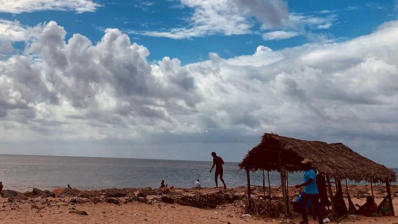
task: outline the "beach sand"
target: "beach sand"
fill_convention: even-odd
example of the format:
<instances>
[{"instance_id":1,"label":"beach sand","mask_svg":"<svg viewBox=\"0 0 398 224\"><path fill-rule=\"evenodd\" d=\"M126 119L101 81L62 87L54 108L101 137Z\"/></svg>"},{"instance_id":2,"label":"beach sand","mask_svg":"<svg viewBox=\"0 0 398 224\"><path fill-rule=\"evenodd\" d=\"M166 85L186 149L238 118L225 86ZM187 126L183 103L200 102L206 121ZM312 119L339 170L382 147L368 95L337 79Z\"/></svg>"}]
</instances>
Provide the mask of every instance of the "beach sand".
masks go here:
<instances>
[{"instance_id":1,"label":"beach sand","mask_svg":"<svg viewBox=\"0 0 398 224\"><path fill-rule=\"evenodd\" d=\"M54 191L57 195L49 195L45 192L22 194L1 198L0 203L0 219L2 224L11 223L90 223L94 224L105 223L160 223L165 224L170 223L233 223L281 223L282 218L264 218L245 215L243 204L243 200L237 200L231 203L219 205L215 208L200 208L181 205L177 203L166 203L160 200L161 195L152 195L148 194L145 198L141 197L136 197L132 201L131 192L141 192L141 189L98 191L77 191L79 195L73 195L74 191L58 189ZM367 217L354 215L345 219L340 223L398 223L398 217ZM366 186L351 187L352 195L356 194L353 199L354 203L363 204L366 198L359 196L368 192ZM191 189L173 189L162 194L164 195L192 195L197 194L197 190ZM227 193L244 196L245 192L245 188L234 188L228 190ZM199 192L202 194L209 194L216 193L220 190L214 189L204 189ZM381 201L383 193L382 188L377 188L381 191L376 191L376 202ZM297 223L301 220L297 213L294 219L286 223ZM393 195L398 194L398 186L393 186ZM395 208L398 208L398 200L394 200ZM278 194L278 189L274 187L275 194ZM155 189L154 194L158 192L160 191ZM312 220L309 223L317 223ZM120 206L116 204L120 202Z\"/></svg>"}]
</instances>

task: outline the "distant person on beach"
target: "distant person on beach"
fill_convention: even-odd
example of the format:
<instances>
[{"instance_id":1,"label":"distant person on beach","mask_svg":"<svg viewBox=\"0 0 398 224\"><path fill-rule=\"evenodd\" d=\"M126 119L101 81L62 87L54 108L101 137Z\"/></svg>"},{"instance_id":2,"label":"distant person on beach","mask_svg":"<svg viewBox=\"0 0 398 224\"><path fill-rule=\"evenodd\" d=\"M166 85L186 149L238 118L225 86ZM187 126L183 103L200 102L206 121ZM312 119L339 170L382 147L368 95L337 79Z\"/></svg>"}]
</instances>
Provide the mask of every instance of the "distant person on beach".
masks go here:
<instances>
[{"instance_id":1,"label":"distant person on beach","mask_svg":"<svg viewBox=\"0 0 398 224\"><path fill-rule=\"evenodd\" d=\"M162 179L160 188L165 188L168 186L166 185L164 179L163 181Z\"/></svg>"},{"instance_id":2,"label":"distant person on beach","mask_svg":"<svg viewBox=\"0 0 398 224\"><path fill-rule=\"evenodd\" d=\"M318 222L321 224L323 223L322 215L320 211L319 197L319 193L318 188L316 182L316 173L313 167L312 163L309 159L305 159L301 162L306 171L305 171L304 175L304 183L294 186L297 188L303 187L304 185L304 190L302 194L302 198L300 202L300 208L302 215L303 220L299 223L302 224L308 224L308 220L306 206L308 201L310 200L316 213L318 217Z\"/></svg>"},{"instance_id":3,"label":"distant person on beach","mask_svg":"<svg viewBox=\"0 0 398 224\"><path fill-rule=\"evenodd\" d=\"M216 167L215 176L215 183L217 188L218 186L218 177L219 175L220 179L224 185L224 189L226 189L227 188L225 183L223 179L223 166L224 162L222 158L218 156L217 156L215 152L212 152L211 154L213 158L213 164L210 170L210 174L215 166Z\"/></svg>"},{"instance_id":4,"label":"distant person on beach","mask_svg":"<svg viewBox=\"0 0 398 224\"><path fill-rule=\"evenodd\" d=\"M194 187L198 189L201 189L201 186L200 181L201 180L197 179L194 184Z\"/></svg>"},{"instance_id":5,"label":"distant person on beach","mask_svg":"<svg viewBox=\"0 0 398 224\"><path fill-rule=\"evenodd\" d=\"M3 186L2 182L0 182L0 194L2 192Z\"/></svg>"}]
</instances>

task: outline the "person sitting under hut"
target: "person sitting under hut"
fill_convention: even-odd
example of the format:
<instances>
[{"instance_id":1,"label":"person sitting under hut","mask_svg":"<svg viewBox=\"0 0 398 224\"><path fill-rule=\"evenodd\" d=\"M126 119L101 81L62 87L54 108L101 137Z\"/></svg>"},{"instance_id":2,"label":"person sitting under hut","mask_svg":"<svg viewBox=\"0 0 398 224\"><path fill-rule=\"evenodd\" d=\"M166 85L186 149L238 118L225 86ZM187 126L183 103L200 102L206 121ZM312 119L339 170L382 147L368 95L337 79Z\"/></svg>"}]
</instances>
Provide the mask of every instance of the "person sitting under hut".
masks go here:
<instances>
[{"instance_id":1,"label":"person sitting under hut","mask_svg":"<svg viewBox=\"0 0 398 224\"><path fill-rule=\"evenodd\" d=\"M357 210L357 214L358 214L366 216L378 216L377 211L378 210L377 205L375 202L373 197L371 196L367 196L365 204L361 206L357 205L360 208Z\"/></svg>"}]
</instances>

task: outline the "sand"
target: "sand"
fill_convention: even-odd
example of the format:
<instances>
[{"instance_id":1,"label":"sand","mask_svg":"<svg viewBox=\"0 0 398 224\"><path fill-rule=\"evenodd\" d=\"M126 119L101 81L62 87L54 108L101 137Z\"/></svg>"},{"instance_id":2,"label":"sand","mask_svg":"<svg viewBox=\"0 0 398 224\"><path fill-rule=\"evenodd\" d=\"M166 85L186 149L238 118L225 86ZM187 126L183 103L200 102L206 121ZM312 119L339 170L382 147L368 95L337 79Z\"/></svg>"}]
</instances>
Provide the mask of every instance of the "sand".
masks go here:
<instances>
[{"instance_id":1,"label":"sand","mask_svg":"<svg viewBox=\"0 0 398 224\"><path fill-rule=\"evenodd\" d=\"M70 224L75 223L90 223L94 224L107 223L160 223L165 224L170 223L233 223L281 223L282 218L264 218L245 215L244 208L237 203L230 203L219 205L215 208L199 208L181 205L176 203L170 204L157 200L155 196L147 196L148 200L144 202L136 201L129 201L127 197L112 197L122 203L120 205L104 202L95 203L91 200L77 196L70 196L56 195L56 197L44 197L38 196L19 199L17 197L13 199L3 198L0 199L0 219L2 224L11 223L66 223ZM398 217L376 217L350 216L341 223L398 223ZM244 194L244 188L229 189L229 193ZM176 191L189 195L196 190L178 189ZM206 189L200 192L207 193L217 192L219 189ZM364 198L354 198L354 203L363 204ZM376 203L381 200L382 191L376 194ZM298 223L300 219L297 213L291 223ZM398 208L398 200L394 200L395 208ZM79 214L84 211L88 215ZM309 223L317 223L312 220ZM398 191L398 186L394 191ZM279 190L274 189L276 193ZM365 189L360 187L358 189Z\"/></svg>"}]
</instances>

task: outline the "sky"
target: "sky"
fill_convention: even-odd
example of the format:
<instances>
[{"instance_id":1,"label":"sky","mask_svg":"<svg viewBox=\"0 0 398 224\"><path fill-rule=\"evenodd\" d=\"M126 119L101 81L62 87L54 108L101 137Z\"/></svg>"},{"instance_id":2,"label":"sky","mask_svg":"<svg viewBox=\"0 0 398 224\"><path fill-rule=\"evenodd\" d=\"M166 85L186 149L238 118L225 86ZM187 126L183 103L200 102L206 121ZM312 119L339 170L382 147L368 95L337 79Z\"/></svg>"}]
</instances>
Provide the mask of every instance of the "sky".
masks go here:
<instances>
[{"instance_id":1,"label":"sky","mask_svg":"<svg viewBox=\"0 0 398 224\"><path fill-rule=\"evenodd\" d=\"M273 133L302 139L344 143L363 155L391 167L396 167L398 137L398 1L390 0L367 1L269 0L10 0L0 0L0 154L15 154L118 157L189 160L211 160L210 152L215 151L227 161L241 161L246 152L259 143L263 133Z\"/></svg>"}]
</instances>

